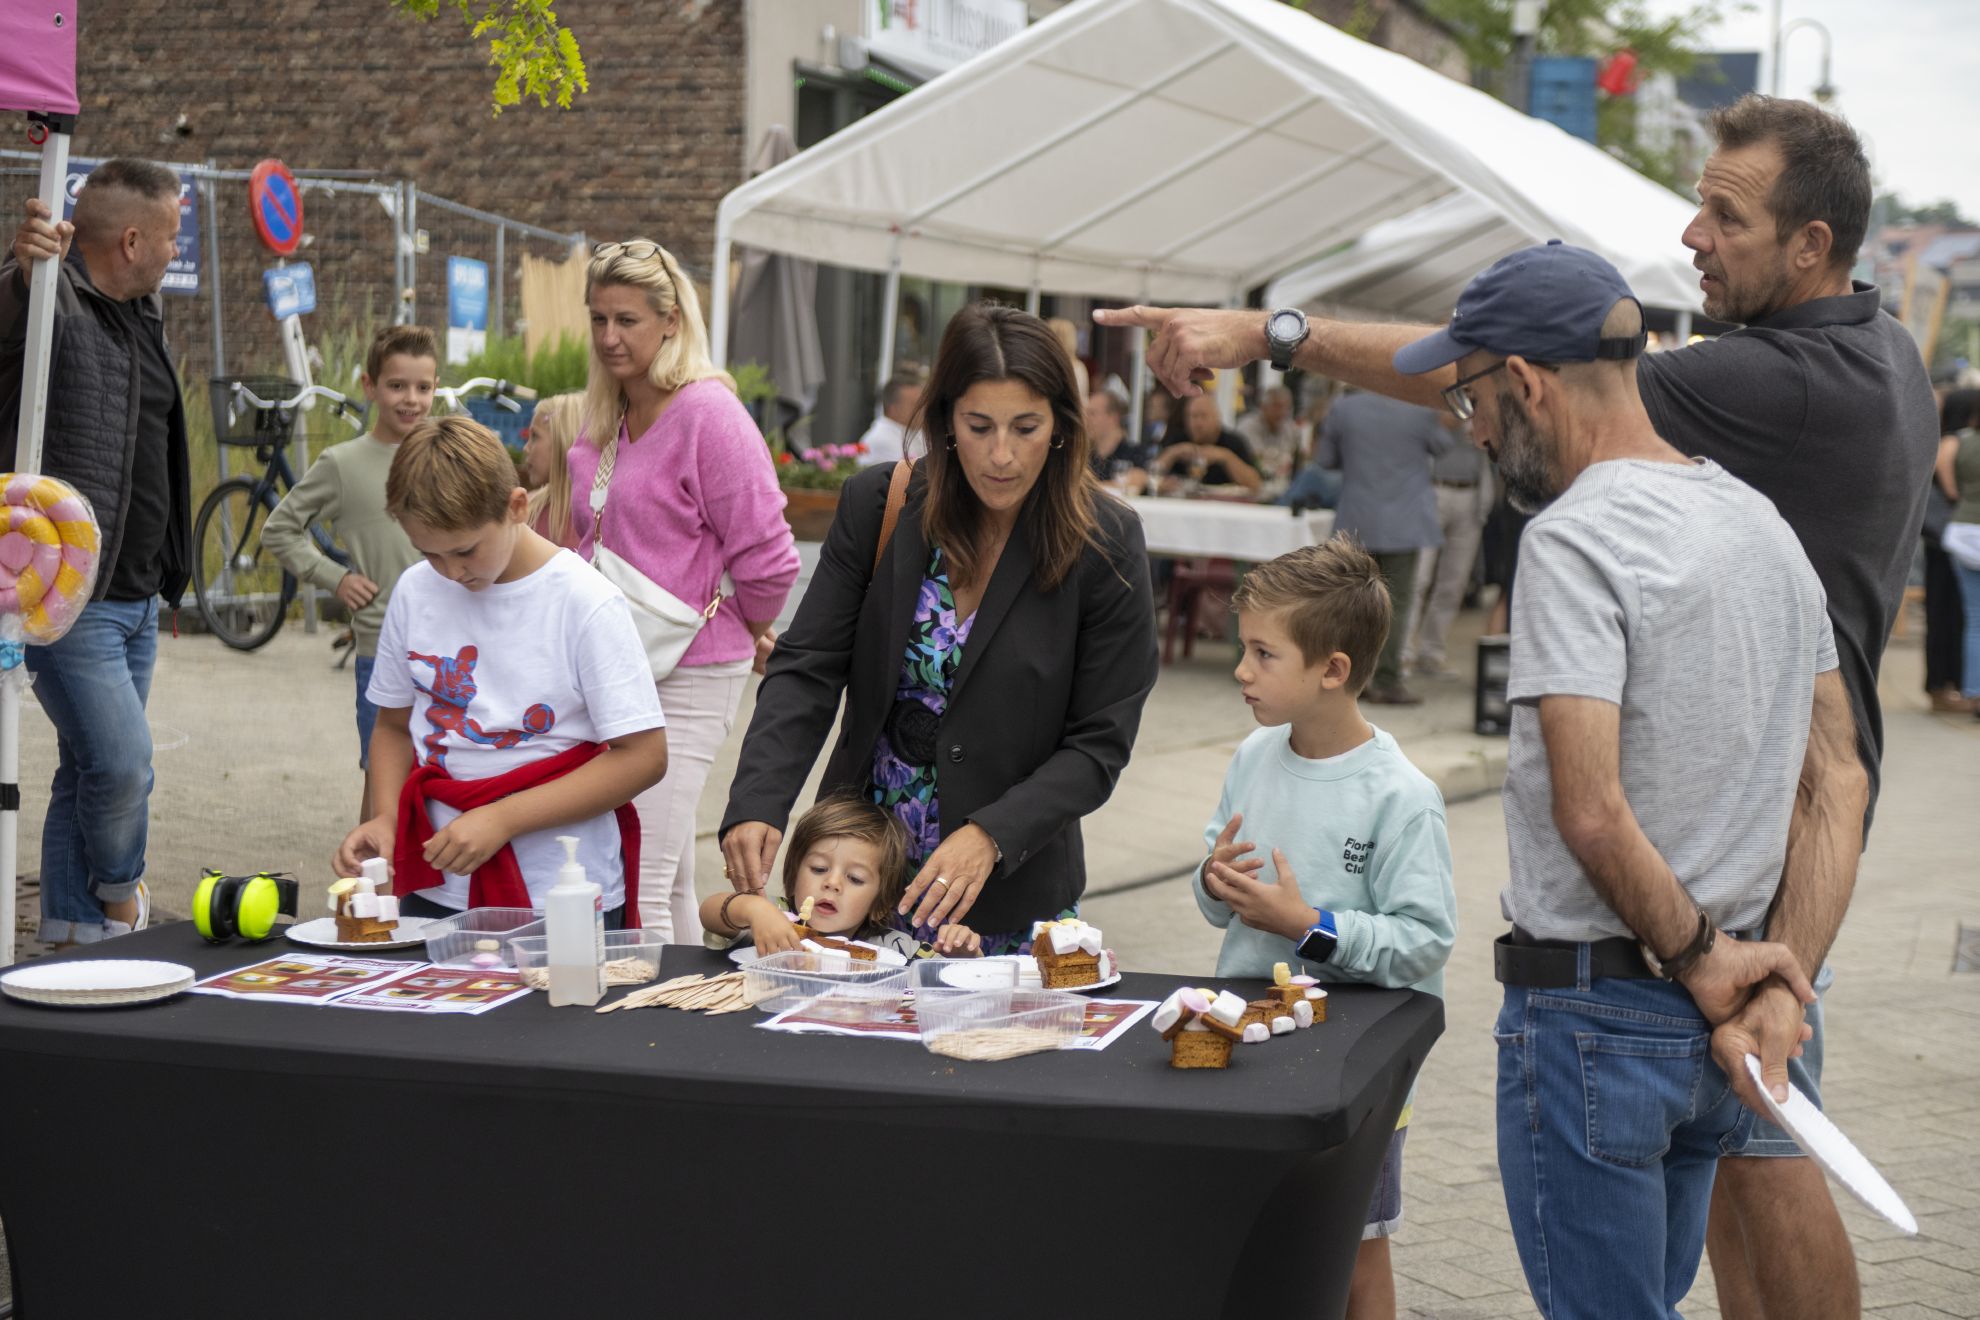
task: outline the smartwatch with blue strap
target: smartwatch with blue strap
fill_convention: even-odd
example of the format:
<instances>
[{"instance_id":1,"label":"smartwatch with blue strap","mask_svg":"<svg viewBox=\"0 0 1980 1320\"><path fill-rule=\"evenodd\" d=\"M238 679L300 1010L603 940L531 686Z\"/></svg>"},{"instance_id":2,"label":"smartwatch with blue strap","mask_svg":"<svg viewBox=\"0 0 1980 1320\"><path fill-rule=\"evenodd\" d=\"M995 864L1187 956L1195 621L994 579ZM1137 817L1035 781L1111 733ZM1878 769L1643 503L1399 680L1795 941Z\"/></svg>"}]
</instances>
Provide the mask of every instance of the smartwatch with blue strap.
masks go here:
<instances>
[{"instance_id":1,"label":"smartwatch with blue strap","mask_svg":"<svg viewBox=\"0 0 1980 1320\"><path fill-rule=\"evenodd\" d=\"M1305 933L1296 946L1297 956L1303 961L1313 963L1325 963L1330 959L1338 944L1338 934L1334 915L1326 909L1317 909L1318 920Z\"/></svg>"}]
</instances>

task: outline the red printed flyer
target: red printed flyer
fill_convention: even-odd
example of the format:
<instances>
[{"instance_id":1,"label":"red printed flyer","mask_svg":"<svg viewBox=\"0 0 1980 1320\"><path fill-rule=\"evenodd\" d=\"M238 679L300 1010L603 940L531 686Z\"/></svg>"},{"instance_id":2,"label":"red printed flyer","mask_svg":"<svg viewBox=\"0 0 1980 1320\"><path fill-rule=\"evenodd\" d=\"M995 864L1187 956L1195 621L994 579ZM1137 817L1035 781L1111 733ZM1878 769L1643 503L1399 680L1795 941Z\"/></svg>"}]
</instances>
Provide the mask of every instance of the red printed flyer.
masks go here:
<instances>
[{"instance_id":1,"label":"red printed flyer","mask_svg":"<svg viewBox=\"0 0 1980 1320\"><path fill-rule=\"evenodd\" d=\"M433 966L415 966L389 981L369 985L359 992L335 999L333 1006L368 1010L436 1014L479 1014L532 992L515 971L503 969L488 970Z\"/></svg>"},{"instance_id":2,"label":"red printed flyer","mask_svg":"<svg viewBox=\"0 0 1980 1320\"><path fill-rule=\"evenodd\" d=\"M330 955L300 954L275 958L201 980L191 987L191 992L247 1000L311 1004L328 1003L359 990L389 981L423 965L403 961Z\"/></svg>"}]
</instances>

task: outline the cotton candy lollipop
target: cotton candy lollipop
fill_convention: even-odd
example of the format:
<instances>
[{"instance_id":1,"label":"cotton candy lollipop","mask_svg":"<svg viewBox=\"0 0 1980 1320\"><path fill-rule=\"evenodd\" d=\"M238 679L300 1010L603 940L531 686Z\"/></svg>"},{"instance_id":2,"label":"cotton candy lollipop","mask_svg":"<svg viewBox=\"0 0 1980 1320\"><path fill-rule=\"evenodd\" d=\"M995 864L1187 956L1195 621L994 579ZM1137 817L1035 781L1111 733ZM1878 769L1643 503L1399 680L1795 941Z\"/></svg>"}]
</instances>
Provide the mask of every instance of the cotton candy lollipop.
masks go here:
<instances>
[{"instance_id":1,"label":"cotton candy lollipop","mask_svg":"<svg viewBox=\"0 0 1980 1320\"><path fill-rule=\"evenodd\" d=\"M0 619L17 621L22 639L47 645L63 636L89 601L96 579L100 539L97 522L85 497L59 479L24 474L0 475L0 516L4 516L4 527L0 527Z\"/></svg>"}]
</instances>

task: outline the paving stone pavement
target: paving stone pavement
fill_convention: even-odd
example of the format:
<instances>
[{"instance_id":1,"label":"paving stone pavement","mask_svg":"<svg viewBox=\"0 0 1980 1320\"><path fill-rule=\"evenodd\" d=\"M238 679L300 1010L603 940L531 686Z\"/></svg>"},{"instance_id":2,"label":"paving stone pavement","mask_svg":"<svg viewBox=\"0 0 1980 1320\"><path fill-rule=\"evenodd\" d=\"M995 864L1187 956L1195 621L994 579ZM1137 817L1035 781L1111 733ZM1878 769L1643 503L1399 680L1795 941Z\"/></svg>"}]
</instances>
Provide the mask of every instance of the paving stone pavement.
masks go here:
<instances>
[{"instance_id":1,"label":"paving stone pavement","mask_svg":"<svg viewBox=\"0 0 1980 1320\"><path fill-rule=\"evenodd\" d=\"M1890 651L1884 681L1888 745L1884 794L1850 918L1833 957L1839 978L1831 994L1827 1108L1911 1203L1923 1231L1907 1240L1845 1198L1844 1212L1862 1268L1866 1313L1890 1320L1980 1314L1980 974L1950 974L1957 922L1980 927L1980 722L1930 716L1920 693L1916 629ZM150 715L158 746L149 873L161 918L182 917L200 867L289 869L305 879L305 905L321 904L330 854L354 817L358 792L349 673L333 669L328 633L310 637L293 625L262 651L243 656L206 637L163 637ZM1426 1320L1533 1317L1509 1234L1497 1179L1492 1126L1493 1048L1488 1030L1499 998L1487 960L1507 858L1495 788L1503 772L1504 741L1472 736L1469 685L1424 681L1425 706L1369 712L1446 791L1461 908L1461 939L1448 973L1448 1028L1421 1076L1405 1171L1406 1223L1395 1242L1401 1315ZM1186 883L1231 750L1253 726L1228 677L1229 653L1205 643L1194 660L1166 668L1147 709L1135 756L1112 801L1085 824L1091 885L1085 909L1131 966L1189 973L1212 967L1219 935L1198 916ZM30 704L22 747L22 870L37 868L40 814L54 758L52 730ZM713 839L739 736L718 761L700 812L699 880L705 893L721 876ZM1708 1273L1702 1272L1683 1314L1717 1316ZM1451 653L1468 655L1479 621L1467 611Z\"/></svg>"}]
</instances>

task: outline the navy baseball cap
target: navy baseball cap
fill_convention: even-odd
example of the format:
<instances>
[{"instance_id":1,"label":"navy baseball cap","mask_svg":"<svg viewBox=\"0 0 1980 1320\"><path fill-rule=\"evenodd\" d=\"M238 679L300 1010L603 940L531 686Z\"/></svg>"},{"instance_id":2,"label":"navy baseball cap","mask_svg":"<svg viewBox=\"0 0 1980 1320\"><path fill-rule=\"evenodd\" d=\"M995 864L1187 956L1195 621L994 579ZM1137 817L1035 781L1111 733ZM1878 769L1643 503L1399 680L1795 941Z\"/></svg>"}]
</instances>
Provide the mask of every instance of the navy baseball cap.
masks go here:
<instances>
[{"instance_id":1,"label":"navy baseball cap","mask_svg":"<svg viewBox=\"0 0 1980 1320\"><path fill-rule=\"evenodd\" d=\"M1446 366L1477 350L1550 364L1632 359L1644 351L1647 335L1603 339L1600 329L1617 301L1636 298L1619 272L1601 255L1555 240L1505 256L1471 281L1459 298L1449 325L1396 351L1392 364L1402 375L1420 375Z\"/></svg>"}]
</instances>

